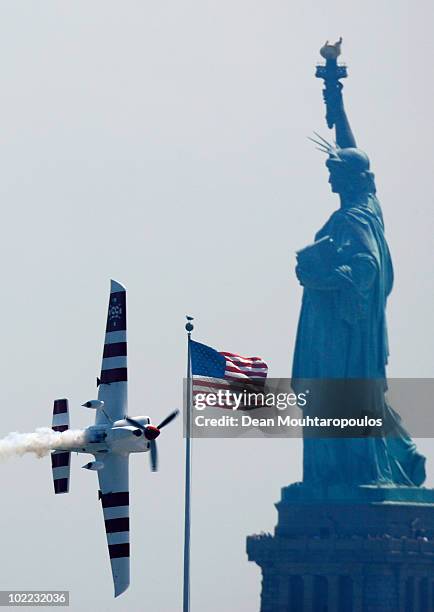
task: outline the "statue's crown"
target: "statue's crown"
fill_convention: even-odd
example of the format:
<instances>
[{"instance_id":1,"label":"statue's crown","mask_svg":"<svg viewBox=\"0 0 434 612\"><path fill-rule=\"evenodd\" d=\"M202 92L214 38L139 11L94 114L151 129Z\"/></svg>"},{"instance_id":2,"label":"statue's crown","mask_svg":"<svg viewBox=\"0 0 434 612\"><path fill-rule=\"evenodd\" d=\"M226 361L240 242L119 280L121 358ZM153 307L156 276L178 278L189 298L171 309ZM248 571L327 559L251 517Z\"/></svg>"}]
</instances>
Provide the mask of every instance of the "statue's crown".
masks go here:
<instances>
[{"instance_id":1,"label":"statue's crown","mask_svg":"<svg viewBox=\"0 0 434 612\"><path fill-rule=\"evenodd\" d=\"M356 172L364 172L369 171L370 166L370 162L367 154L360 149L353 147L340 148L337 144L331 144L318 133L314 132L315 136L320 140L308 137L311 141L318 145L319 150L329 155L329 157L326 162L327 166L331 167L335 164L345 164L350 169Z\"/></svg>"}]
</instances>

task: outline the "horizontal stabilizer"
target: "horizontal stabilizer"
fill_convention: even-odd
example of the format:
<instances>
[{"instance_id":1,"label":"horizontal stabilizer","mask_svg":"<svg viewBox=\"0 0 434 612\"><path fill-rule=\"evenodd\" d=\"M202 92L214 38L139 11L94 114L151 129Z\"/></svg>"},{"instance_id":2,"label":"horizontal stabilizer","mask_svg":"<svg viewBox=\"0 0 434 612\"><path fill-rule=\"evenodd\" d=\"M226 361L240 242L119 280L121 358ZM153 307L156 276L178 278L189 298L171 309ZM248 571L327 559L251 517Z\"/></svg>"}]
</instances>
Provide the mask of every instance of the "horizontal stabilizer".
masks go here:
<instances>
[{"instance_id":1,"label":"horizontal stabilizer","mask_svg":"<svg viewBox=\"0 0 434 612\"><path fill-rule=\"evenodd\" d=\"M71 453L68 451L53 451L51 454L51 459L54 488L55 494L65 493L69 492L70 466L70 459ZM52 425L52 430L59 432L66 431L69 427L69 412L67 399L58 399L54 401Z\"/></svg>"}]
</instances>

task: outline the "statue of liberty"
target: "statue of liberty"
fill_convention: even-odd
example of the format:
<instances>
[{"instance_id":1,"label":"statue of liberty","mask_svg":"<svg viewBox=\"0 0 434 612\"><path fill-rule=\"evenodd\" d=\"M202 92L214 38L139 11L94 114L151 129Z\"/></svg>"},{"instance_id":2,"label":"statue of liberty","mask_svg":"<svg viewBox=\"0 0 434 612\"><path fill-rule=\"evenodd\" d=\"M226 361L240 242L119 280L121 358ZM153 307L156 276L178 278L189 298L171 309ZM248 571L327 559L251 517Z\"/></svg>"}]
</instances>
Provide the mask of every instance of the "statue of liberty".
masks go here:
<instances>
[{"instance_id":1,"label":"statue of liberty","mask_svg":"<svg viewBox=\"0 0 434 612\"><path fill-rule=\"evenodd\" d=\"M425 458L419 454L396 414L385 399L388 346L385 310L387 299L391 292L393 283L393 270L391 257L385 236L383 217L368 156L358 148L343 105L341 78L346 77L346 68L337 63L341 41L333 45L326 44L319 53L326 59L326 66L317 66L317 76L324 79L325 87L323 92L329 129L335 127L335 145L317 135L316 145L328 156L326 162L331 190L339 196L340 206L316 234L314 244L299 252L296 272L299 282L304 287L293 362L293 379L311 379L321 382L322 400L311 409L320 414L336 395L326 391L335 379L365 381L364 392L359 398L362 412L381 417L388 426L379 436L341 437L304 437L303 482L307 485L343 484L348 485L373 484L391 486L419 486L425 481ZM329 404L324 410L334 410ZM393 436L386 435L393 428Z\"/></svg>"}]
</instances>

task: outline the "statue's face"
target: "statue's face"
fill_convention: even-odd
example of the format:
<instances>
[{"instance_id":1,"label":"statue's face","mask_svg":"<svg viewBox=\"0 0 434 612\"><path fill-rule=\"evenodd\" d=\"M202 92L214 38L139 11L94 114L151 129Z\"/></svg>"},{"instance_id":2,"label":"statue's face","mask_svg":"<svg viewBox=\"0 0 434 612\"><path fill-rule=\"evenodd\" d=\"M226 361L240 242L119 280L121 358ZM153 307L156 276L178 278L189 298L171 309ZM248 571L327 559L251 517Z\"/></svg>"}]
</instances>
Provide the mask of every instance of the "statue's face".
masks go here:
<instances>
[{"instance_id":1,"label":"statue's face","mask_svg":"<svg viewBox=\"0 0 434 612\"><path fill-rule=\"evenodd\" d=\"M332 192L341 194L347 191L349 186L348 183L349 178L347 172L343 168L343 164L333 164L328 166L329 172L329 183L331 187Z\"/></svg>"},{"instance_id":2,"label":"statue's face","mask_svg":"<svg viewBox=\"0 0 434 612\"><path fill-rule=\"evenodd\" d=\"M326 162L326 165L330 172L329 181L332 192L344 195L354 194L361 188L360 183L361 174L369 171L369 160L365 153L356 148L345 148L331 152Z\"/></svg>"}]
</instances>

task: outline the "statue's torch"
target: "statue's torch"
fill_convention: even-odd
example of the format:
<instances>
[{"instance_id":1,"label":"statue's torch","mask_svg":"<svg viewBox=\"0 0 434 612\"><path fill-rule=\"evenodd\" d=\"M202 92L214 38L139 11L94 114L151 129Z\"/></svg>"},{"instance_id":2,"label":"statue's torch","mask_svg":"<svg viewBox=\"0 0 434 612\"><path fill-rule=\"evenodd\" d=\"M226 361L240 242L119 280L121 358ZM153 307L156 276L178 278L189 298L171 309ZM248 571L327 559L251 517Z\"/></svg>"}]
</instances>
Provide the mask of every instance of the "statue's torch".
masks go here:
<instances>
[{"instance_id":1,"label":"statue's torch","mask_svg":"<svg viewBox=\"0 0 434 612\"><path fill-rule=\"evenodd\" d=\"M315 76L324 80L324 87L323 94L326 107L326 118L327 124L330 129L334 127L335 123L335 116L337 111L341 110L342 106L342 96L341 91L343 86L339 79L347 78L347 66L338 63L337 59L341 53L342 37L335 44L331 45L327 41L324 46L320 49L320 54L326 61L325 65L317 65Z\"/></svg>"}]
</instances>

